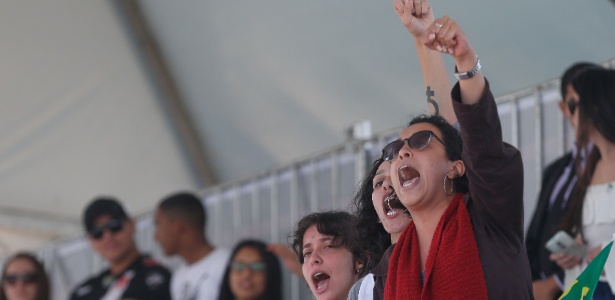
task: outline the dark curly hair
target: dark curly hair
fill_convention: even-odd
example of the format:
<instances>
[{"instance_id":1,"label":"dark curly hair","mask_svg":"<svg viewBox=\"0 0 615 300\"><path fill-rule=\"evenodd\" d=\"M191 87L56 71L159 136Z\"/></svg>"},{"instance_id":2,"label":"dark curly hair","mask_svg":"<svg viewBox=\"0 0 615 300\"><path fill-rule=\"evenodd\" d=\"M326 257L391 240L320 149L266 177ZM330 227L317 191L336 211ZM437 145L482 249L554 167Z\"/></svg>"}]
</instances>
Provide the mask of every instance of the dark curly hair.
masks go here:
<instances>
[{"instance_id":1,"label":"dark curly hair","mask_svg":"<svg viewBox=\"0 0 615 300\"><path fill-rule=\"evenodd\" d=\"M36 275L35 282L37 289L36 293L35 300L50 300L50 286L48 277L42 264L35 256L29 253L25 252L19 252L10 258L5 262L4 267L2 271L2 285L0 285L0 300L4 300L8 299L5 292L4 288L4 284L6 279L6 275L7 267L13 262L17 260L25 260L32 264L35 270Z\"/></svg>"},{"instance_id":2,"label":"dark curly hair","mask_svg":"<svg viewBox=\"0 0 615 300\"><path fill-rule=\"evenodd\" d=\"M344 246L353 256L353 261L361 263L365 266L368 259L365 248L362 244L362 240L359 235L359 231L356 230L357 224L357 219L355 216L343 211L329 211L327 212L313 213L304 217L299 221L296 229L293 234L292 248L297 255L301 264L304 264L303 252L302 254L304 233L312 226L315 225L318 232L324 235L328 235L333 236L333 243L337 245ZM359 272L360 277L364 276L367 272L367 268L363 267Z\"/></svg>"},{"instance_id":3,"label":"dark curly hair","mask_svg":"<svg viewBox=\"0 0 615 300\"><path fill-rule=\"evenodd\" d=\"M438 128L442 135L442 139L445 146L447 156L450 161L462 160L462 156L463 142L459 131L454 127L445 119L440 116L428 115L423 114L413 118L409 123L407 127L421 123L428 123ZM454 179L453 180L454 191L460 193L467 193L469 189L467 176L464 174Z\"/></svg>"},{"instance_id":4,"label":"dark curly hair","mask_svg":"<svg viewBox=\"0 0 615 300\"><path fill-rule=\"evenodd\" d=\"M379 167L384 161L381 157L373 163L360 184L353 201L355 212L354 212L358 219L358 224L357 229L362 240L362 244L366 249L367 255L369 258L367 265L368 270L373 269L380 260L385 251L391 244L391 239L390 235L379 222L379 218L372 201L373 185L373 180Z\"/></svg>"},{"instance_id":5,"label":"dark curly hair","mask_svg":"<svg viewBox=\"0 0 615 300\"><path fill-rule=\"evenodd\" d=\"M258 299L265 300L282 300L282 279L280 263L277 257L272 253L267 250L267 245L262 242L255 240L243 240L236 245L231 254L231 257L225 271L218 300L233 300L236 298L232 293L230 286L230 281L231 263L238 252L244 248L253 248L257 251L265 263L266 267L266 286L262 295L260 295Z\"/></svg>"}]
</instances>

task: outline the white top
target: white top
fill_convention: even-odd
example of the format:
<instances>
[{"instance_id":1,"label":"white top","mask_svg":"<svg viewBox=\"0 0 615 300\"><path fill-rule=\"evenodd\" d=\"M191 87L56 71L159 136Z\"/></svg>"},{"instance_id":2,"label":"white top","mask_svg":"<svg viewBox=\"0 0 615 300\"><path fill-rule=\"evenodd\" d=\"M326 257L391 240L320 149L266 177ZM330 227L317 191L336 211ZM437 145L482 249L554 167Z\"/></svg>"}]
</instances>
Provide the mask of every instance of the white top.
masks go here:
<instances>
[{"instance_id":1,"label":"white top","mask_svg":"<svg viewBox=\"0 0 615 300\"><path fill-rule=\"evenodd\" d=\"M373 299L373 291L375 283L374 278L372 273L370 273L365 276L360 288L359 295L359 300L369 300Z\"/></svg>"},{"instance_id":2,"label":"white top","mask_svg":"<svg viewBox=\"0 0 615 300\"><path fill-rule=\"evenodd\" d=\"M182 265L173 273L171 281L171 292L173 300L217 300L225 269L230 257L230 253L227 249L216 248L200 260L190 265Z\"/></svg>"},{"instance_id":3,"label":"white top","mask_svg":"<svg viewBox=\"0 0 615 300\"><path fill-rule=\"evenodd\" d=\"M612 239L615 232L615 182L588 186L583 205L582 219L583 231L588 250L592 249L598 246L605 247ZM612 288L615 287L615 258L613 254L614 248L612 248L611 253L605 264L603 277L602 275L599 281L606 281ZM587 265L584 258L581 264L571 269L566 270L565 275L565 287L569 287L572 283L581 273Z\"/></svg>"},{"instance_id":4,"label":"white top","mask_svg":"<svg viewBox=\"0 0 615 300\"><path fill-rule=\"evenodd\" d=\"M354 284L349 293L347 300L373 300L373 295L374 291L373 291L375 283L373 274L369 272L366 276L360 279Z\"/></svg>"}]
</instances>

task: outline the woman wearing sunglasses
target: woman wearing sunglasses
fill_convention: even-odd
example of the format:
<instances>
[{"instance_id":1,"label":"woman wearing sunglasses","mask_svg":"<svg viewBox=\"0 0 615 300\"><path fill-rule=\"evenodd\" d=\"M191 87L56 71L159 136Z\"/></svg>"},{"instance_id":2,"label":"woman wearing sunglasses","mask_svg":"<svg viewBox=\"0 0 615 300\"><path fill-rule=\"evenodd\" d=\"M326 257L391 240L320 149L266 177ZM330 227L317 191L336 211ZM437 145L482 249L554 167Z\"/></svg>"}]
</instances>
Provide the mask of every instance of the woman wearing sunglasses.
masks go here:
<instances>
[{"instance_id":1,"label":"woman wearing sunglasses","mask_svg":"<svg viewBox=\"0 0 615 300\"><path fill-rule=\"evenodd\" d=\"M227 267L224 275L219 298L221 300L282 300L282 283L280 263L275 255L267 250L267 245L259 241L253 240L244 240L237 244L233 250L231 255L231 259Z\"/></svg>"},{"instance_id":2,"label":"woman wearing sunglasses","mask_svg":"<svg viewBox=\"0 0 615 300\"><path fill-rule=\"evenodd\" d=\"M428 29L422 41L431 49L451 54L455 62L458 82L451 92L453 106L461 128L461 135L445 120L436 116L420 116L412 120L396 141L388 145L384 151L386 159L390 159L392 184L401 202L412 215L413 221L403 232L391 256L385 290L385 299L532 299L531 279L523 238L523 167L519 151L502 141L501 128L496 106L487 81L480 72L481 66L477 56L460 27L450 18L444 17L436 20Z\"/></svg>"},{"instance_id":3,"label":"woman wearing sunglasses","mask_svg":"<svg viewBox=\"0 0 615 300\"><path fill-rule=\"evenodd\" d=\"M2 285L0 291L0 300L50 300L50 291L49 280L42 264L31 254L22 252L15 255L6 261L2 273Z\"/></svg>"},{"instance_id":4,"label":"woman wearing sunglasses","mask_svg":"<svg viewBox=\"0 0 615 300\"><path fill-rule=\"evenodd\" d=\"M358 228L369 252L369 261L368 266L370 273L356 283L351 290L347 300L383 299L385 283L388 270L390 256L402 232L412 220L409 213L400 203L394 192L390 176L391 162L383 156L373 163L365 178L362 182L356 195L354 201L359 222ZM434 19L432 8L428 1L410 1L394 0L394 9L405 27L413 36L421 67L425 86L428 104L431 113L443 117L451 124L457 124L450 97L450 86L447 74L441 54L428 48L422 43L421 39Z\"/></svg>"},{"instance_id":5,"label":"woman wearing sunglasses","mask_svg":"<svg viewBox=\"0 0 615 300\"><path fill-rule=\"evenodd\" d=\"M580 258L569 255L559 254L552 254L551 258L557 262L565 271L565 287L568 288L582 271L611 240L615 231L615 203L613 199L615 195L615 126L613 122L615 115L615 70L610 70L599 68L589 68L578 74L572 81L572 94L568 101L570 112L574 121L577 125L577 141L580 149L586 149L588 143L595 145L587 157L585 164L580 164L581 158L577 157L578 180L570 198L570 207L562 222L562 228L578 238L579 243L584 244L587 250L584 257ZM603 274L594 292L593 299L615 299L613 292L615 285L615 260L609 258L605 265Z\"/></svg>"},{"instance_id":6,"label":"woman wearing sunglasses","mask_svg":"<svg viewBox=\"0 0 615 300\"><path fill-rule=\"evenodd\" d=\"M570 197L572 189L577 179L575 164L575 159L580 152L586 153L587 149L579 150L577 143L573 143L571 150L546 165L542 174L542 180L534 211L525 236L526 245L532 276L534 297L538 300L551 300L557 298L561 295L564 281L564 270L549 258L551 252L545 246L549 240L558 230L561 220L570 207ZM572 121L571 109L575 110L575 106L569 106L574 100L571 92L572 87L571 82L575 76L586 69L600 67L594 63L578 62L570 66L563 72L560 82L560 94L562 98L558 105L564 119L572 126L572 130L576 135L576 125Z\"/></svg>"}]
</instances>

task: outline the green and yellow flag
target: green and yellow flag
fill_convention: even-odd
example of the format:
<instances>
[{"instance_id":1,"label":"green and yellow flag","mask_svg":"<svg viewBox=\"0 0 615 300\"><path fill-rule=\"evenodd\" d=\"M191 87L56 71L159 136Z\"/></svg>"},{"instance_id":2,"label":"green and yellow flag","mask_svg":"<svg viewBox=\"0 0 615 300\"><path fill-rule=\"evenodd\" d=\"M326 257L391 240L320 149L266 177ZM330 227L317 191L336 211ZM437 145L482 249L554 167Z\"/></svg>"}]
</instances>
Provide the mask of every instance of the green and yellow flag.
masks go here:
<instances>
[{"instance_id":1,"label":"green and yellow flag","mask_svg":"<svg viewBox=\"0 0 615 300\"><path fill-rule=\"evenodd\" d=\"M613 242L612 240L591 262L585 269L576 279L573 283L562 295L558 300L575 300L592 299L596 287L603 270L606 261L609 255Z\"/></svg>"}]
</instances>

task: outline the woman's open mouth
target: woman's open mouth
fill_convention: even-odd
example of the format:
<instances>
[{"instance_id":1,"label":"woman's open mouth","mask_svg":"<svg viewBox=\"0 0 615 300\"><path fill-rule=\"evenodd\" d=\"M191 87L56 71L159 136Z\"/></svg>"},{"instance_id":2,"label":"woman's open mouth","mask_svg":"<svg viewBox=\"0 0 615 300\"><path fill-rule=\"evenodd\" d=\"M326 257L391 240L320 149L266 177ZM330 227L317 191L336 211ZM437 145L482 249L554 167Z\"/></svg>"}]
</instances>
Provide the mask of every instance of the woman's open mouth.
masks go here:
<instances>
[{"instance_id":1,"label":"woman's open mouth","mask_svg":"<svg viewBox=\"0 0 615 300\"><path fill-rule=\"evenodd\" d=\"M398 170L398 176L400 181L400 185L403 187L410 187L416 184L420 178L420 175L418 171L412 167L408 165L407 165L400 167Z\"/></svg>"},{"instance_id":2,"label":"woman's open mouth","mask_svg":"<svg viewBox=\"0 0 615 300\"><path fill-rule=\"evenodd\" d=\"M316 272L312 277L314 284L315 287L317 292L321 292L325 290L326 289L328 285L330 280L330 276L327 274L323 272Z\"/></svg>"},{"instance_id":3,"label":"woman's open mouth","mask_svg":"<svg viewBox=\"0 0 615 300\"><path fill-rule=\"evenodd\" d=\"M384 199L384 203L383 208L384 212L388 219L389 218L394 218L401 212L403 212L408 211L407 210L400 201L394 190L393 193Z\"/></svg>"}]
</instances>

